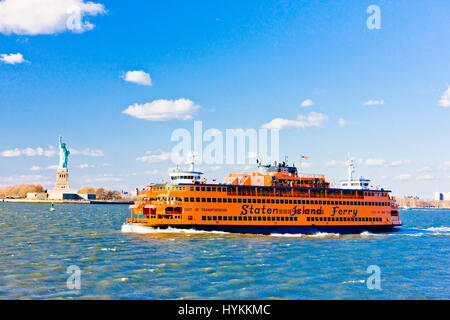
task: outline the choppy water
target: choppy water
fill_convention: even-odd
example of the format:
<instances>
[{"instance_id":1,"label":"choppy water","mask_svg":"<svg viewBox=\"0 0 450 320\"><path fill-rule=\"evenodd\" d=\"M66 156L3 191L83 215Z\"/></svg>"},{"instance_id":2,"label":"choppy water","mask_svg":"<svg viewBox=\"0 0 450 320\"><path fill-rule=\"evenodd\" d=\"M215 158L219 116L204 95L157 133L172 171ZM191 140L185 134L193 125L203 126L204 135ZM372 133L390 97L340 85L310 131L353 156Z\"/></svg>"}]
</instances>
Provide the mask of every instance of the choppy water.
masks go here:
<instances>
[{"instance_id":1,"label":"choppy water","mask_svg":"<svg viewBox=\"0 0 450 320\"><path fill-rule=\"evenodd\" d=\"M22 204L0 203L0 299L56 299L60 298L131 299L388 299L450 299L450 257L450 210L411 210L402 212L403 227L396 234L376 235L366 233L351 236L334 234L298 235L276 235L266 236L195 232L170 230L145 233L121 233L121 227L128 213L127 205L56 205L56 212L49 212L49 204ZM381 290L369 290L365 281L370 276L366 271L369 265L377 265L381 271ZM77 265L81 271L81 290L67 288L66 281L70 274L65 272L70 265Z\"/></svg>"}]
</instances>

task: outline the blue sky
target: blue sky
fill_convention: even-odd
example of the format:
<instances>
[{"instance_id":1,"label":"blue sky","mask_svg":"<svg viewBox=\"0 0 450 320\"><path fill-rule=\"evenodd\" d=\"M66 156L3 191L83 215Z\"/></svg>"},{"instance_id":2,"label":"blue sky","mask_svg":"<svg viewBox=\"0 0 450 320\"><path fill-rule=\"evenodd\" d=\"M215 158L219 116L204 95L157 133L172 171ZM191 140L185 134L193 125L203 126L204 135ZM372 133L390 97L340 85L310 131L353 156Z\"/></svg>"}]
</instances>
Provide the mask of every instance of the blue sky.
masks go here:
<instances>
[{"instance_id":1,"label":"blue sky","mask_svg":"<svg viewBox=\"0 0 450 320\"><path fill-rule=\"evenodd\" d=\"M193 131L193 120L203 120L203 128L259 128L277 118L295 121L294 125L282 127L280 133L280 155L298 164L299 155L308 155L306 173L324 173L336 182L345 177L347 169L341 165L349 153L357 159L357 173L373 180L373 184L391 189L396 196L413 195L431 198L435 191L450 192L450 106L450 26L448 1L212 1L93 1L94 8L81 0L62 0L62 6L80 8L85 25L79 31L67 28L67 9L54 6L55 0L30 0L29 9L13 10L16 2L5 0L0 2L0 98L0 185L42 182L47 188L54 184L58 134L73 151L69 159L71 186L76 189L86 185L127 190L166 178L167 169L174 164L157 157L151 162L138 161L147 153L164 155L176 144L170 140L171 133L179 127ZM140 119L122 112L135 104L169 111L166 119L159 121ZM368 5L378 5L381 13L381 29L369 30L366 25ZM203 165L209 177L221 178L234 169L245 170L245 166ZM311 112L322 114L323 120L309 125L298 124L298 114L308 116ZM126 77L127 71L142 71L151 78L151 85L127 81L141 78ZM173 111L178 99L188 100L180 115ZM313 106L301 107L302 101L313 100Z\"/></svg>"}]
</instances>

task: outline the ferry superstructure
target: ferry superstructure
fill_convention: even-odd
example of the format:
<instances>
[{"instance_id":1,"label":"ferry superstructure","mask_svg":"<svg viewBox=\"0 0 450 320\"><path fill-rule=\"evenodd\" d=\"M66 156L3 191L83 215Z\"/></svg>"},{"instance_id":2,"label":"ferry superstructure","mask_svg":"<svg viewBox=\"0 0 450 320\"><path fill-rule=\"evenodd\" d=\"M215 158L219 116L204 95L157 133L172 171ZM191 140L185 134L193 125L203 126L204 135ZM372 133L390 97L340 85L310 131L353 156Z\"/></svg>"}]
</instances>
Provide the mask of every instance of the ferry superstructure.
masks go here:
<instances>
[{"instance_id":1,"label":"ferry superstructure","mask_svg":"<svg viewBox=\"0 0 450 320\"><path fill-rule=\"evenodd\" d=\"M284 163L269 165L258 165L258 170L251 172L230 173L223 183L208 183L202 176L202 172L195 171L193 162L189 170L183 171L177 167L169 173L171 180L167 183L149 186L139 192L139 200L130 206L131 216L127 220L128 224L161 228L176 228L243 233L268 234L275 233L301 233L308 234L320 232L347 234L365 232L389 232L401 225L399 210L394 198L389 195L390 191L371 187L367 179L354 179L352 175L354 171L353 162L349 162L349 178L343 182L341 187L332 187L324 175L299 175L295 166L290 166Z\"/></svg>"}]
</instances>

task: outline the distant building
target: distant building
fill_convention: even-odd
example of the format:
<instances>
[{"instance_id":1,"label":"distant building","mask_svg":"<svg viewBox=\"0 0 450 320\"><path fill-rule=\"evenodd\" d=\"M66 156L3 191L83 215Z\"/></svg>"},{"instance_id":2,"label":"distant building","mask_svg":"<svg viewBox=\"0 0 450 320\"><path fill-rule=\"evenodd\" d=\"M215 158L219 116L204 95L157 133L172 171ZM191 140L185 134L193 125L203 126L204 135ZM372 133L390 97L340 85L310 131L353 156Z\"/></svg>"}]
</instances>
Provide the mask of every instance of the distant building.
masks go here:
<instances>
[{"instance_id":1,"label":"distant building","mask_svg":"<svg viewBox=\"0 0 450 320\"><path fill-rule=\"evenodd\" d=\"M439 192L435 192L434 200L440 201L444 200L444 194Z\"/></svg>"},{"instance_id":2,"label":"distant building","mask_svg":"<svg viewBox=\"0 0 450 320\"><path fill-rule=\"evenodd\" d=\"M450 200L450 192L445 193L443 195L443 199L441 200Z\"/></svg>"}]
</instances>

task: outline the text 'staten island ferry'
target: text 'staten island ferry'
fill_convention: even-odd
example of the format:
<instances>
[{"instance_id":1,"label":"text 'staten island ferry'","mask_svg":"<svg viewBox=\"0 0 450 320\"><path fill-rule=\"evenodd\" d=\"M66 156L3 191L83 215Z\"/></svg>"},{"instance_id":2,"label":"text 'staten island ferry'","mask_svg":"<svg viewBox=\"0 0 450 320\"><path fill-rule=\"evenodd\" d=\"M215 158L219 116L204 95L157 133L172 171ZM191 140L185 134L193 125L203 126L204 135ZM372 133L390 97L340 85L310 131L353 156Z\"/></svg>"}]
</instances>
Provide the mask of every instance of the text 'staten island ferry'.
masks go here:
<instances>
[{"instance_id":1,"label":"text 'staten island ferry'","mask_svg":"<svg viewBox=\"0 0 450 320\"><path fill-rule=\"evenodd\" d=\"M401 226L398 207L388 190L369 187L370 179L353 179L354 165L350 159L348 179L342 182L339 188L330 187L330 182L322 175L298 175L296 167L283 163L271 165L258 164L258 172L238 173L230 173L223 184L211 184L202 179L202 173L194 170L194 165L192 161L190 170L184 171L177 168L169 173L171 179L169 183L158 185L152 185L139 192L139 199L131 207L131 215L125 226L147 226L159 228L176 228L243 233L269 234L274 233L303 233L307 234L321 232L346 234L351 233L393 231L396 226Z\"/></svg>"}]
</instances>

